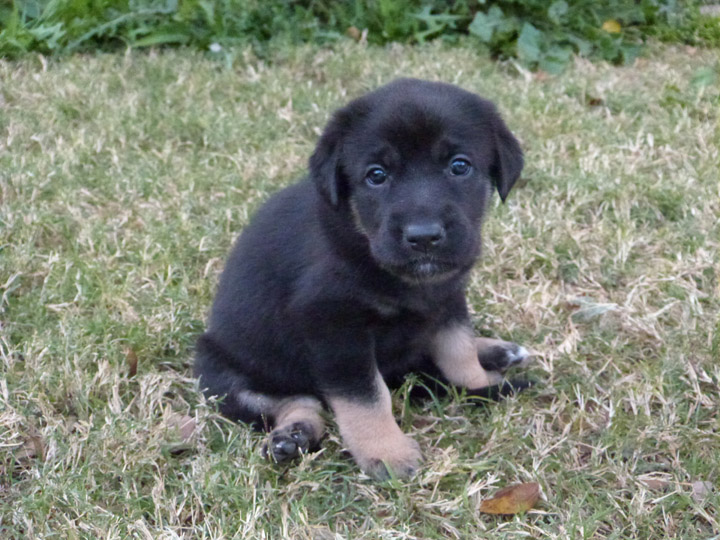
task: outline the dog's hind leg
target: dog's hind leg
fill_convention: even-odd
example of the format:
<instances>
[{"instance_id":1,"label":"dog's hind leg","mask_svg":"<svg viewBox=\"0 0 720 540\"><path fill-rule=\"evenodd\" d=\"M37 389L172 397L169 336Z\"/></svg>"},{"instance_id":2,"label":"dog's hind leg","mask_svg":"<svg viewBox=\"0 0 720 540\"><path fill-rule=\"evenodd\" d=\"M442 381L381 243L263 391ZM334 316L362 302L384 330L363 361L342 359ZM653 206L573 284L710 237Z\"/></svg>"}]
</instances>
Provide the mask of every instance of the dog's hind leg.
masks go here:
<instances>
[{"instance_id":1,"label":"dog's hind leg","mask_svg":"<svg viewBox=\"0 0 720 540\"><path fill-rule=\"evenodd\" d=\"M195 372L205 395L219 397L219 411L228 418L250 424L257 429L272 429L263 450L265 455L277 462L287 461L317 447L324 431L324 423L321 416L322 404L318 399L308 395L286 396L271 395L252 390L248 379L235 366L235 360L206 333L197 341L196 352Z\"/></svg>"},{"instance_id":2,"label":"dog's hind leg","mask_svg":"<svg viewBox=\"0 0 720 540\"><path fill-rule=\"evenodd\" d=\"M225 416L233 420L248 423L257 428L261 428L267 423L265 419L274 409L278 402L276 398L252 391L248 379L236 366L236 360L208 334L203 334L196 343L194 371L199 380L200 387L207 398L217 397L219 410Z\"/></svg>"},{"instance_id":3,"label":"dog's hind leg","mask_svg":"<svg viewBox=\"0 0 720 540\"><path fill-rule=\"evenodd\" d=\"M276 462L285 462L301 455L317 447L324 432L324 422L321 415L322 405L318 399L311 396L292 396L279 401L273 412L274 426L263 449L263 453L269 458Z\"/></svg>"}]
</instances>

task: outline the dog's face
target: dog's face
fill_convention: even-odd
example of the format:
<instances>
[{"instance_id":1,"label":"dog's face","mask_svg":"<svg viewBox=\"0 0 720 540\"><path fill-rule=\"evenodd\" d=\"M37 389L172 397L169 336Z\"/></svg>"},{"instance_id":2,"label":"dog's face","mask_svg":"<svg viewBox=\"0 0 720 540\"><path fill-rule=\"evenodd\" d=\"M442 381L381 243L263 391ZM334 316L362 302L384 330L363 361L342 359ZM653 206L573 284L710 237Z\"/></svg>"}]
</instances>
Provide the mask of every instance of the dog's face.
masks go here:
<instances>
[{"instance_id":1,"label":"dog's face","mask_svg":"<svg viewBox=\"0 0 720 540\"><path fill-rule=\"evenodd\" d=\"M408 79L402 79L356 100L337 112L327 127L310 162L311 175L328 202L338 211L349 211L359 232L367 238L373 258L379 266L411 283L441 281L469 268L480 253L480 225L491 190L494 186L504 200L523 167L522 151L491 103L452 85Z\"/></svg>"}]
</instances>

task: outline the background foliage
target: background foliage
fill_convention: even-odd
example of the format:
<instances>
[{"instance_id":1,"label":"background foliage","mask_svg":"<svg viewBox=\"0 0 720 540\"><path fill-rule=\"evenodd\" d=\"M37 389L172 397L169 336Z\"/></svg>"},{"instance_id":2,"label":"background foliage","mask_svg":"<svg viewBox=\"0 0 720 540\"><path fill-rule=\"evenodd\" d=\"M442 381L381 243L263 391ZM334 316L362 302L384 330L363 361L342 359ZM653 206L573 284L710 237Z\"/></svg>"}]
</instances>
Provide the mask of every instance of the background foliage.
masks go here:
<instances>
[{"instance_id":1,"label":"background foliage","mask_svg":"<svg viewBox=\"0 0 720 540\"><path fill-rule=\"evenodd\" d=\"M470 33L497 57L518 57L524 64L551 72L561 71L573 53L623 64L636 56L644 39L652 34L666 40L690 43L720 43L720 19L699 16L698 2L677 0L612 0L601 2L590 0L497 0L362 0L358 1L294 0L13 0L0 5L0 56L11 57L30 51L48 54L91 50L168 45L189 45L218 52L232 45L250 45L261 55L271 43L328 42L350 37L380 44L391 42L416 43L438 38L451 41Z\"/></svg>"}]
</instances>

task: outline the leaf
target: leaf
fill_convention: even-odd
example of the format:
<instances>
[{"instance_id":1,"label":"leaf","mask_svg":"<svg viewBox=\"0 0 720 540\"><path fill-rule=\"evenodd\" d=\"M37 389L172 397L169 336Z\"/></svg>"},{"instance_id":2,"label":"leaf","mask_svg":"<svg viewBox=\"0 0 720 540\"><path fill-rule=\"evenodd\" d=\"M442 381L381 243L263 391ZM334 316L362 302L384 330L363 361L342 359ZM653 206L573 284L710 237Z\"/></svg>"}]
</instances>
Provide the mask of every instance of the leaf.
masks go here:
<instances>
[{"instance_id":1,"label":"leaf","mask_svg":"<svg viewBox=\"0 0 720 540\"><path fill-rule=\"evenodd\" d=\"M572 34L568 34L566 37L567 40L575 46L579 55L584 56L588 56L592 52L593 46L588 40L584 39Z\"/></svg>"},{"instance_id":2,"label":"leaf","mask_svg":"<svg viewBox=\"0 0 720 540\"><path fill-rule=\"evenodd\" d=\"M494 30L494 26L491 22L487 14L478 11L468 28L469 33L478 37L484 42L488 42L491 40Z\"/></svg>"},{"instance_id":3,"label":"leaf","mask_svg":"<svg viewBox=\"0 0 720 540\"><path fill-rule=\"evenodd\" d=\"M714 86L718 77L718 73L712 67L706 66L698 69L693 73L691 80L691 84L696 87Z\"/></svg>"},{"instance_id":4,"label":"leaf","mask_svg":"<svg viewBox=\"0 0 720 540\"><path fill-rule=\"evenodd\" d=\"M488 10L488 14L496 25L496 31L502 33L511 33L519 31L519 22L517 17L507 16L503 13L502 9L496 5L494 5Z\"/></svg>"},{"instance_id":5,"label":"leaf","mask_svg":"<svg viewBox=\"0 0 720 540\"><path fill-rule=\"evenodd\" d=\"M441 34L448 28L455 28L455 23L461 17L445 13L432 14L432 6L426 5L420 11L412 15L412 17L423 22L427 28L422 31L415 32L414 37L419 43L423 43L427 39L433 36Z\"/></svg>"},{"instance_id":6,"label":"leaf","mask_svg":"<svg viewBox=\"0 0 720 540\"><path fill-rule=\"evenodd\" d=\"M568 11L568 4L563 0L559 0L552 3L548 9L548 18L556 24L561 24L562 18Z\"/></svg>"},{"instance_id":7,"label":"leaf","mask_svg":"<svg viewBox=\"0 0 720 540\"><path fill-rule=\"evenodd\" d=\"M15 457L18 462L27 463L27 462L36 458L43 459L45 458L46 448L43 438L37 432L33 430L33 433L27 437L20 448L16 450Z\"/></svg>"},{"instance_id":8,"label":"leaf","mask_svg":"<svg viewBox=\"0 0 720 540\"><path fill-rule=\"evenodd\" d=\"M572 49L569 47L564 47L555 45L550 48L542 57L539 62L539 68L544 71L551 74L558 74L562 72L569 63L572 55Z\"/></svg>"},{"instance_id":9,"label":"leaf","mask_svg":"<svg viewBox=\"0 0 720 540\"><path fill-rule=\"evenodd\" d=\"M560 61L554 58L550 57L543 57L538 64L538 68L544 72L553 75L557 75L563 72L567 65L567 61Z\"/></svg>"},{"instance_id":10,"label":"leaf","mask_svg":"<svg viewBox=\"0 0 720 540\"><path fill-rule=\"evenodd\" d=\"M182 441L187 442L192 438L197 426L195 419L193 417L186 415L181 415L177 413L173 413L168 422L168 423L172 428L176 429Z\"/></svg>"},{"instance_id":11,"label":"leaf","mask_svg":"<svg viewBox=\"0 0 720 540\"><path fill-rule=\"evenodd\" d=\"M37 41L46 42L47 47L52 50L55 50L59 48L59 43L66 33L61 22L54 25L49 25L41 24L27 30Z\"/></svg>"},{"instance_id":12,"label":"leaf","mask_svg":"<svg viewBox=\"0 0 720 540\"><path fill-rule=\"evenodd\" d=\"M637 45L630 44L628 45L623 45L620 50L622 61L624 65L628 65L632 63L639 55L641 51L641 47Z\"/></svg>"},{"instance_id":13,"label":"leaf","mask_svg":"<svg viewBox=\"0 0 720 540\"><path fill-rule=\"evenodd\" d=\"M667 475L662 476L662 473L648 473L637 478L648 488L652 490L660 491L664 490L670 486L671 482L670 483L671 478Z\"/></svg>"},{"instance_id":14,"label":"leaf","mask_svg":"<svg viewBox=\"0 0 720 540\"><path fill-rule=\"evenodd\" d=\"M23 438L22 443L18 446L13 448L12 455L15 467L19 469L26 469L32 467L35 460L45 460L46 454L46 445L42 435L36 428L31 427ZM0 474L7 473L4 469L1 461L0 464Z\"/></svg>"},{"instance_id":15,"label":"leaf","mask_svg":"<svg viewBox=\"0 0 720 540\"><path fill-rule=\"evenodd\" d=\"M504 14L498 6L492 6L487 13L477 12L472 22L468 27L468 31L472 34L479 37L484 42L490 42L496 30L503 31L508 31L503 27L508 26L504 22L506 23Z\"/></svg>"},{"instance_id":16,"label":"leaf","mask_svg":"<svg viewBox=\"0 0 720 540\"><path fill-rule=\"evenodd\" d=\"M692 491L691 496L695 502L699 503L706 499L708 495L712 493L713 489L712 483L707 481L696 481L691 483Z\"/></svg>"},{"instance_id":17,"label":"leaf","mask_svg":"<svg viewBox=\"0 0 720 540\"><path fill-rule=\"evenodd\" d=\"M346 29L346 35L356 41L360 41L362 34L362 33L358 28L354 26L351 26Z\"/></svg>"},{"instance_id":18,"label":"leaf","mask_svg":"<svg viewBox=\"0 0 720 540\"><path fill-rule=\"evenodd\" d=\"M601 29L609 33L620 33L622 28L619 22L610 18L603 23Z\"/></svg>"},{"instance_id":19,"label":"leaf","mask_svg":"<svg viewBox=\"0 0 720 540\"><path fill-rule=\"evenodd\" d=\"M521 513L533 508L539 499L540 493L540 487L538 483L533 482L512 485L499 490L494 497L482 501L479 508L479 512L490 514L500 514L504 515Z\"/></svg>"},{"instance_id":20,"label":"leaf","mask_svg":"<svg viewBox=\"0 0 720 540\"><path fill-rule=\"evenodd\" d=\"M137 373L138 359L137 355L133 349L128 348L126 351L126 359L128 367L128 377L130 378L134 377Z\"/></svg>"},{"instance_id":21,"label":"leaf","mask_svg":"<svg viewBox=\"0 0 720 540\"><path fill-rule=\"evenodd\" d=\"M146 47L170 44L186 44L191 39L188 35L177 33L172 33L156 32L133 42L134 47Z\"/></svg>"},{"instance_id":22,"label":"leaf","mask_svg":"<svg viewBox=\"0 0 720 540\"><path fill-rule=\"evenodd\" d=\"M613 303L599 303L588 297L576 297L570 301L570 306L579 308L572 315L572 319L576 321L581 321L585 322L601 316L608 312L614 311L618 310L619 306Z\"/></svg>"},{"instance_id":23,"label":"leaf","mask_svg":"<svg viewBox=\"0 0 720 540\"><path fill-rule=\"evenodd\" d=\"M205 16L205 20L211 25L215 19L215 7L214 3L206 0L203 1L201 0L198 4L202 10Z\"/></svg>"},{"instance_id":24,"label":"leaf","mask_svg":"<svg viewBox=\"0 0 720 540\"><path fill-rule=\"evenodd\" d=\"M520 59L527 62L536 62L539 60L541 52L541 45L543 34L540 30L536 29L532 24L526 22L523 26L517 41L517 52Z\"/></svg>"},{"instance_id":25,"label":"leaf","mask_svg":"<svg viewBox=\"0 0 720 540\"><path fill-rule=\"evenodd\" d=\"M595 43L594 51L603 59L610 62L617 62L620 57L620 45L621 41L620 36L614 36L608 33L604 33L599 35L599 36Z\"/></svg>"}]
</instances>

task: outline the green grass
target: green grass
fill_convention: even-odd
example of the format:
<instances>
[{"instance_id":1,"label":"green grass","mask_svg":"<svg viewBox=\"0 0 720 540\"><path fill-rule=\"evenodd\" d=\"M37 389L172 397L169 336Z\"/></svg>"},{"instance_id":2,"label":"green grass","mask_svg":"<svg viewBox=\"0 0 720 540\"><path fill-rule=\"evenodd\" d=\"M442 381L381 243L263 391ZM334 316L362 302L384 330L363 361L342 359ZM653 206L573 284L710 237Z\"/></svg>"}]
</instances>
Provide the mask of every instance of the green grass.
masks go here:
<instances>
[{"instance_id":1,"label":"green grass","mask_svg":"<svg viewBox=\"0 0 720 540\"><path fill-rule=\"evenodd\" d=\"M493 63L464 46L366 48L355 44L328 50L305 48L279 51L270 65L239 53L231 70L193 51L82 56L47 62L39 57L0 63L0 534L4 538L529 538L706 539L720 535L718 480L720 472L720 259L719 88L703 82L720 67L719 51L655 46L651 56L625 68L578 61L560 77L531 74L511 63ZM529 373L543 385L500 404L478 409L455 398L408 407L402 390L395 394L395 413L421 443L427 463L411 481L376 484L359 473L332 426L322 450L290 468L272 466L258 455L263 436L223 420L199 395L191 374L191 347L202 325L227 249L257 207L272 193L302 174L318 134L334 107L400 74L454 82L495 100L528 152L523 187L513 192L507 205L495 204L485 226L485 255L474 273L469 292L478 332L521 342L539 355ZM544 490L541 505L524 515L502 518L478 514L478 502L507 484L537 480ZM694 482L710 482L717 488L704 501L692 496ZM194 419L184 437L176 426Z\"/></svg>"}]
</instances>

